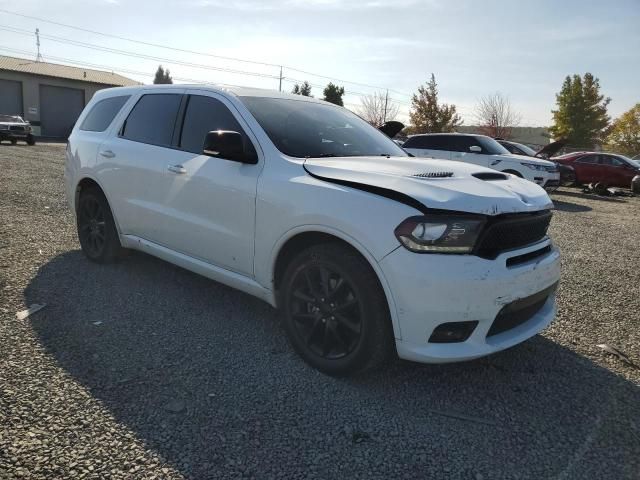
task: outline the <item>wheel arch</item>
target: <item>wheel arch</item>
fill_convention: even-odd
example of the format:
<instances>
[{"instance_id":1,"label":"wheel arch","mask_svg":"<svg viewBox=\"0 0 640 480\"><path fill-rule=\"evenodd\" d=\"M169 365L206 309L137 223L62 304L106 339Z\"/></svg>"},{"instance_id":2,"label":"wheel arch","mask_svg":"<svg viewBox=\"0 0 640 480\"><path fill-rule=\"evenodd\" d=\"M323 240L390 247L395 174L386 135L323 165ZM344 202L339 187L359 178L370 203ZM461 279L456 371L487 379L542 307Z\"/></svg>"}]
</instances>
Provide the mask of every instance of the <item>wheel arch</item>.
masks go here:
<instances>
[{"instance_id":1,"label":"wheel arch","mask_svg":"<svg viewBox=\"0 0 640 480\"><path fill-rule=\"evenodd\" d=\"M380 285L384 292L391 320L395 338L401 338L395 303L391 290L382 270L374 256L359 242L345 233L328 227L316 225L311 225L291 230L281 238L273 250L271 266L271 284L273 291L274 306L278 307L278 290L287 266L297 252L316 244L336 243L346 246L361 256L370 266L374 272Z\"/></svg>"},{"instance_id":2,"label":"wheel arch","mask_svg":"<svg viewBox=\"0 0 640 480\"><path fill-rule=\"evenodd\" d=\"M98 188L104 195L104 191L98 182L94 179L90 177L83 177L77 184L75 189L74 196L74 210L77 211L79 199L82 191L92 187Z\"/></svg>"},{"instance_id":3,"label":"wheel arch","mask_svg":"<svg viewBox=\"0 0 640 480\"><path fill-rule=\"evenodd\" d=\"M89 175L84 175L77 183L74 192L74 200L73 209L74 213L77 212L77 206L82 191L92 187L98 188L104 196L106 200L115 224L118 235L121 231L120 226L115 212L114 211L112 204L106 191L99 182L93 177Z\"/></svg>"}]
</instances>

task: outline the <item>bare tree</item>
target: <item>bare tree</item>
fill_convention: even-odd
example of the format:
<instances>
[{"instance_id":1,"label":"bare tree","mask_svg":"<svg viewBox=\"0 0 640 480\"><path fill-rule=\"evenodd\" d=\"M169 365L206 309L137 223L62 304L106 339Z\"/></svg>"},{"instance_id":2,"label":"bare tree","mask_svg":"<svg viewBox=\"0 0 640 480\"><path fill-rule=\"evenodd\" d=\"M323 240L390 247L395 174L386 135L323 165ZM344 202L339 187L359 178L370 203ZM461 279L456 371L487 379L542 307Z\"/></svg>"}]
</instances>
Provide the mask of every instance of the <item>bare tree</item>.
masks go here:
<instances>
[{"instance_id":1,"label":"bare tree","mask_svg":"<svg viewBox=\"0 0 640 480\"><path fill-rule=\"evenodd\" d=\"M512 109L509 98L503 95L499 91L481 98L475 108L475 117L482 134L495 138L503 138L507 139L511 137L513 127L517 127L521 120L521 115Z\"/></svg>"},{"instance_id":2,"label":"bare tree","mask_svg":"<svg viewBox=\"0 0 640 480\"><path fill-rule=\"evenodd\" d=\"M376 93L362 97L360 106L357 110L357 113L364 119L372 125L378 127L389 121L394 120L397 116L399 112L399 106L388 97L388 93L380 92L376 92Z\"/></svg>"}]
</instances>

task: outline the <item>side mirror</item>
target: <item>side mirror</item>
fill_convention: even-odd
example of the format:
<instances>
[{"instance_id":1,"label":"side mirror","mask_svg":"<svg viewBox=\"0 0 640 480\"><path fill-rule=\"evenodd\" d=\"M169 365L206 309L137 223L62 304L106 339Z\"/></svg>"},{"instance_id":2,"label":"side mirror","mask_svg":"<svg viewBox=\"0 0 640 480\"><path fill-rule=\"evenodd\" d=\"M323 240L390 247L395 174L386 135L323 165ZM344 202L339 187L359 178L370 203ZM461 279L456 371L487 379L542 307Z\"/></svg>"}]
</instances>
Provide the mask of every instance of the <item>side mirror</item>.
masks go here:
<instances>
[{"instance_id":1,"label":"side mirror","mask_svg":"<svg viewBox=\"0 0 640 480\"><path fill-rule=\"evenodd\" d=\"M469 147L469 151L475 153L480 153L482 152L482 148L480 146L474 145Z\"/></svg>"},{"instance_id":2,"label":"side mirror","mask_svg":"<svg viewBox=\"0 0 640 480\"><path fill-rule=\"evenodd\" d=\"M253 164L257 163L257 157L255 155L250 155L245 152L244 144L242 135L238 132L232 131L217 130L208 132L205 137L203 148L203 154L214 157L245 163Z\"/></svg>"}]
</instances>

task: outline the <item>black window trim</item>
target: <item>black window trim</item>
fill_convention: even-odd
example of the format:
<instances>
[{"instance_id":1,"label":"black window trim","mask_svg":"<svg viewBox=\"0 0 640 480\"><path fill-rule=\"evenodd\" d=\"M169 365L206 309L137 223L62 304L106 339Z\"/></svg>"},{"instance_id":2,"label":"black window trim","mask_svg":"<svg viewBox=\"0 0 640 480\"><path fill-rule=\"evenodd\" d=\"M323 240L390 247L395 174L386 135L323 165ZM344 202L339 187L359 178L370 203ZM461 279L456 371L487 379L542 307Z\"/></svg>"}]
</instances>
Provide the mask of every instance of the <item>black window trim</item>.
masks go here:
<instances>
[{"instance_id":1,"label":"black window trim","mask_svg":"<svg viewBox=\"0 0 640 480\"><path fill-rule=\"evenodd\" d=\"M136 99L134 104L126 111L126 115L117 131L117 137L121 139L145 145L149 145L160 148L164 148L194 154L180 147L180 142L189 100L191 96L201 96L215 99L221 102L229 111L236 120L245 136L252 145L258 159L256 163L260 163L262 156L262 150L253 131L248 123L244 119L235 106L227 104L222 96L209 94L214 93L207 90L186 90L179 93L173 93L169 91L160 91L156 92L145 91ZM146 95L160 95L165 94L181 95L181 101L177 111L172 137L170 145L159 145L130 139L123 136L127 121L130 115L140 100ZM117 116L124 112L124 104Z\"/></svg>"}]
</instances>

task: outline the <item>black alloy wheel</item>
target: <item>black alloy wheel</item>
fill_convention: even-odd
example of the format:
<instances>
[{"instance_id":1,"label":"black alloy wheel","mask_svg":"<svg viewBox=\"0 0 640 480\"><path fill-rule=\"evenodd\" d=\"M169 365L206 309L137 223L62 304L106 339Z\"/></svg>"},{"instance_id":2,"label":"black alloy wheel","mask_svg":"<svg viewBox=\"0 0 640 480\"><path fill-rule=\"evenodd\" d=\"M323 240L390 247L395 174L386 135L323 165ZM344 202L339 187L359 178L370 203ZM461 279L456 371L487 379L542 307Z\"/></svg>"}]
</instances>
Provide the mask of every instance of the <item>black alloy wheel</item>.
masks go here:
<instances>
[{"instance_id":1,"label":"black alloy wheel","mask_svg":"<svg viewBox=\"0 0 640 480\"><path fill-rule=\"evenodd\" d=\"M117 231L113 217L105 196L99 188L91 187L81 193L77 209L77 230L80 243L83 251L90 260L100 263L107 263L115 260L122 251Z\"/></svg>"},{"instance_id":2,"label":"black alloy wheel","mask_svg":"<svg viewBox=\"0 0 640 480\"><path fill-rule=\"evenodd\" d=\"M78 231L80 242L89 257L99 257L103 252L106 240L106 229L105 214L101 205L97 198L92 195L87 198L83 198L78 214Z\"/></svg>"},{"instance_id":3,"label":"black alloy wheel","mask_svg":"<svg viewBox=\"0 0 640 480\"><path fill-rule=\"evenodd\" d=\"M360 301L348 279L329 265L323 264L307 264L296 272L292 285L292 297L289 306L297 334L317 356L327 359L338 359L346 356L353 351L361 337L362 327L362 309Z\"/></svg>"},{"instance_id":4,"label":"black alloy wheel","mask_svg":"<svg viewBox=\"0 0 640 480\"><path fill-rule=\"evenodd\" d=\"M356 251L347 245L336 242L316 245L306 248L296 255L287 266L279 288L278 305L283 315L283 325L292 346L305 361L318 370L331 375L346 375L372 369L385 363L395 352L393 329L385 294L371 265Z\"/></svg>"}]
</instances>

